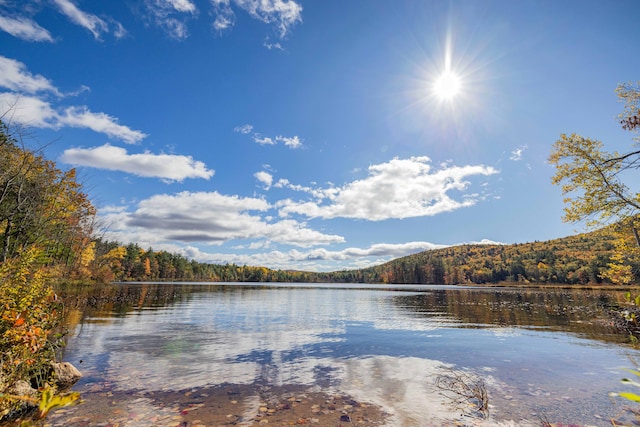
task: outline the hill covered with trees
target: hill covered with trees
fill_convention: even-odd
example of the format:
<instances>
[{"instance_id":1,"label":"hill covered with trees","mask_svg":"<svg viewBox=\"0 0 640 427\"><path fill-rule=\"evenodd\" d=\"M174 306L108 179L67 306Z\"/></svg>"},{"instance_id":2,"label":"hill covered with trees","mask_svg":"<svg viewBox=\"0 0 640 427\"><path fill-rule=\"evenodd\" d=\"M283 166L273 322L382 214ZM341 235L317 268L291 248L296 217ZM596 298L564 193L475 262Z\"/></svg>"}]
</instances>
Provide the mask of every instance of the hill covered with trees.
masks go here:
<instances>
[{"instance_id":1,"label":"hill covered with trees","mask_svg":"<svg viewBox=\"0 0 640 427\"><path fill-rule=\"evenodd\" d=\"M345 281L357 281L386 283L457 284L495 284L505 282L575 284L603 283L602 274L608 267L613 251L613 236L607 228L598 231L542 242L506 245L463 245L427 251L393 260L381 265L361 270L331 273L342 277Z\"/></svg>"},{"instance_id":2,"label":"hill covered with trees","mask_svg":"<svg viewBox=\"0 0 640 427\"><path fill-rule=\"evenodd\" d=\"M96 258L90 266L96 279L104 281L159 280L267 282L387 283L394 284L484 284L509 282L532 283L589 284L608 282L601 276L611 262L615 237L611 226L601 230L548 241L508 245L463 245L427 251L396 259L378 266L357 270L348 270L324 273L277 270L261 267L199 263L179 255L161 251L145 250L135 244L121 246L116 243L98 241L96 245ZM636 266L636 273L640 270L640 266Z\"/></svg>"}]
</instances>

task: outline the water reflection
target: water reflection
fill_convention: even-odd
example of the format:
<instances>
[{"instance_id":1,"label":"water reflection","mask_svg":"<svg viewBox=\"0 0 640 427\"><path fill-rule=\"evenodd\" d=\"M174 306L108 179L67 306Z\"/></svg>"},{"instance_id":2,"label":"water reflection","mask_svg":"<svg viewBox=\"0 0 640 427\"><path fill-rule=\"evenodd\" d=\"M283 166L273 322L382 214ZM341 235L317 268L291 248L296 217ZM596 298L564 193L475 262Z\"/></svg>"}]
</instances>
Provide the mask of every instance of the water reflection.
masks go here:
<instances>
[{"instance_id":1,"label":"water reflection","mask_svg":"<svg viewBox=\"0 0 640 427\"><path fill-rule=\"evenodd\" d=\"M71 335L64 358L81 366L86 377L76 387L90 393L92 384L107 383L114 391L167 391L232 384L263 386L299 385L348 393L358 399L381 405L394 416L392 425L425 425L451 415L433 386L433 378L453 367L480 373L490 385L495 420L517 420L519 426L543 413L551 420L598 425L599 417L609 417L615 409L606 394L618 386L619 367L626 365L626 347L605 345L615 338L604 322L594 322L595 317L606 314L607 306L618 298L617 294L588 291L493 290L425 287L388 290L306 286L288 287L222 285L130 284L109 287L65 290Z\"/></svg>"}]
</instances>

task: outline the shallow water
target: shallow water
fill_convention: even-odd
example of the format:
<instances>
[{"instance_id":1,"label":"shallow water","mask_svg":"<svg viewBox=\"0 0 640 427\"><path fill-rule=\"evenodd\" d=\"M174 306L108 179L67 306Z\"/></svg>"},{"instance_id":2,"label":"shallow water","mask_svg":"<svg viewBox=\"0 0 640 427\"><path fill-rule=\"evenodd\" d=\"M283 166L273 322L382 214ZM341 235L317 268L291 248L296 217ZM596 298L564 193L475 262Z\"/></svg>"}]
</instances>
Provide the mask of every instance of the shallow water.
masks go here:
<instances>
[{"instance_id":1,"label":"shallow water","mask_svg":"<svg viewBox=\"0 0 640 427\"><path fill-rule=\"evenodd\" d=\"M449 287L443 286L361 286L294 284L123 284L94 289L66 291L69 337L64 357L82 370L85 376L74 388L89 401L98 396L125 396L241 386L255 389L298 387L321 392L346 394L359 401L379 406L389 414L387 425L410 426L443 425L446 419L460 418L460 410L454 411L433 383L437 376L466 371L482 378L489 392L490 418L487 422L465 417L467 424L540 425L541 420L581 425L611 425L609 419L620 416L626 403L609 397L608 392L626 390L619 380L626 375L621 368L634 366L639 353L622 342L605 321L609 306L621 300L621 294L610 291ZM83 405L54 415L54 420L66 417L81 419Z\"/></svg>"}]
</instances>

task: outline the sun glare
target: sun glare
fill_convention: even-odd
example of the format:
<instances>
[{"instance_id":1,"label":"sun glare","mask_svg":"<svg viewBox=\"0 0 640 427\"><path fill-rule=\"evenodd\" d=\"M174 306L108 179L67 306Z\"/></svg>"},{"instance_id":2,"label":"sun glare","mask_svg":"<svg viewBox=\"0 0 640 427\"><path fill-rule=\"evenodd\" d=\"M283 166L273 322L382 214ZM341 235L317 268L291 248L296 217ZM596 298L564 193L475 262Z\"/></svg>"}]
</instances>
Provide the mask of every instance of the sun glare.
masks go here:
<instances>
[{"instance_id":1,"label":"sun glare","mask_svg":"<svg viewBox=\"0 0 640 427\"><path fill-rule=\"evenodd\" d=\"M433 91L436 96L442 100L451 100L460 92L461 86L461 80L454 72L448 71L440 75L433 85Z\"/></svg>"}]
</instances>

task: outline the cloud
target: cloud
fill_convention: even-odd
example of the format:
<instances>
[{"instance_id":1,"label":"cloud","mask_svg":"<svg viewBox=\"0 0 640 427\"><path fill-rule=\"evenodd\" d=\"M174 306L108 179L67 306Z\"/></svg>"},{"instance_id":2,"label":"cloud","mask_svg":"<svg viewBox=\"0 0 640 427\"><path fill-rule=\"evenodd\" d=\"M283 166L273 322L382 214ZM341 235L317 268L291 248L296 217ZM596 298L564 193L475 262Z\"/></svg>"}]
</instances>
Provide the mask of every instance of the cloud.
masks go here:
<instances>
[{"instance_id":1,"label":"cloud","mask_svg":"<svg viewBox=\"0 0 640 427\"><path fill-rule=\"evenodd\" d=\"M266 137L262 137L258 134L254 134L253 137L254 142L261 145L275 145L276 143L272 138Z\"/></svg>"},{"instance_id":2,"label":"cloud","mask_svg":"<svg viewBox=\"0 0 640 427\"><path fill-rule=\"evenodd\" d=\"M22 17L13 18L2 16L0 16L0 30L7 32L13 36L27 41L38 42L46 41L47 42L53 42L53 38L49 32L34 21L28 18Z\"/></svg>"},{"instance_id":3,"label":"cloud","mask_svg":"<svg viewBox=\"0 0 640 427\"><path fill-rule=\"evenodd\" d=\"M512 151L510 156L509 159L513 161L518 161L522 160L523 155L524 151L529 147L525 144Z\"/></svg>"},{"instance_id":4,"label":"cloud","mask_svg":"<svg viewBox=\"0 0 640 427\"><path fill-rule=\"evenodd\" d=\"M303 223L292 220L284 220L269 222L253 212L264 213L273 207L263 199L223 195L216 192L182 192L174 195L162 194L140 201L134 211L115 211L105 214L102 218L109 227L110 238L125 242L136 241L144 246L146 244L157 247L159 243L181 242L186 243L200 242L210 244L221 244L228 241L242 239L264 239L282 244L309 247L343 242L344 238L340 236L324 234L309 228Z\"/></svg>"},{"instance_id":5,"label":"cloud","mask_svg":"<svg viewBox=\"0 0 640 427\"><path fill-rule=\"evenodd\" d=\"M143 133L129 128L125 126L118 124L116 119L104 113L93 113L87 107L81 106L73 106L65 109L63 115L60 120L62 124L74 127L87 128L121 140L127 143L132 144L136 143L147 136Z\"/></svg>"},{"instance_id":6,"label":"cloud","mask_svg":"<svg viewBox=\"0 0 640 427\"><path fill-rule=\"evenodd\" d=\"M293 1L277 0L234 0L234 3L247 12L254 18L267 24L271 24L275 25L281 38L285 36L295 24L302 21L301 12L302 14L302 6Z\"/></svg>"},{"instance_id":7,"label":"cloud","mask_svg":"<svg viewBox=\"0 0 640 427\"><path fill-rule=\"evenodd\" d=\"M254 176L258 181L262 183L267 190L270 188L273 182L273 176L267 172L263 171L259 171L254 174Z\"/></svg>"},{"instance_id":8,"label":"cloud","mask_svg":"<svg viewBox=\"0 0 640 427\"><path fill-rule=\"evenodd\" d=\"M213 12L215 16L214 21L212 25L214 29L219 32L222 32L232 27L235 23L235 15L233 11L230 6L230 0L210 0L213 8Z\"/></svg>"},{"instance_id":9,"label":"cloud","mask_svg":"<svg viewBox=\"0 0 640 427\"><path fill-rule=\"evenodd\" d=\"M58 7L61 13L68 17L72 22L85 28L91 32L96 39L100 39L101 34L108 31L108 27L107 23L97 16L81 11L71 0L52 0Z\"/></svg>"},{"instance_id":10,"label":"cloud","mask_svg":"<svg viewBox=\"0 0 640 427\"><path fill-rule=\"evenodd\" d=\"M0 113L7 115L9 119L21 124L32 127L58 129L66 126L80 128L87 128L131 144L136 143L148 136L141 131L133 130L126 126L117 123L117 119L104 113L94 113L84 106L73 106L59 109L55 109L49 102L36 97L11 93L0 93Z\"/></svg>"},{"instance_id":11,"label":"cloud","mask_svg":"<svg viewBox=\"0 0 640 427\"><path fill-rule=\"evenodd\" d=\"M178 40L182 40L188 37L188 28L184 19L197 14L197 7L191 0L145 0L145 4L150 13L152 18L156 24L160 27L171 37Z\"/></svg>"},{"instance_id":12,"label":"cloud","mask_svg":"<svg viewBox=\"0 0 640 427\"><path fill-rule=\"evenodd\" d=\"M0 86L12 91L21 92L32 94L39 92L50 92L60 97L61 94L48 79L40 75L33 75L27 71L25 64L16 60L2 56L0 56Z\"/></svg>"},{"instance_id":13,"label":"cloud","mask_svg":"<svg viewBox=\"0 0 640 427\"><path fill-rule=\"evenodd\" d=\"M338 217L364 219L373 221L435 215L474 205L482 196L474 193L464 193L470 185L466 178L476 175L486 176L498 173L494 168L482 165L461 167L444 165L438 170L432 170L429 157L412 157L408 159L393 158L390 162L369 166L369 177L346 184L342 187L331 187L324 189L315 189L311 192L317 200L305 202L297 202L290 200L279 202L280 215L287 216L293 213L309 217L334 218ZM460 192L460 201L450 196L450 192Z\"/></svg>"},{"instance_id":14,"label":"cloud","mask_svg":"<svg viewBox=\"0 0 640 427\"><path fill-rule=\"evenodd\" d=\"M244 124L246 125L236 126L234 129L235 132L238 132L242 134L249 134L252 132L253 128L253 126L249 124Z\"/></svg>"},{"instance_id":15,"label":"cloud","mask_svg":"<svg viewBox=\"0 0 640 427\"><path fill-rule=\"evenodd\" d=\"M384 263L393 259L429 250L442 248L450 246L420 241L395 244L380 243L364 248L351 247L340 250L330 250L323 248L311 248L307 250L292 249L288 251L275 250L253 253L216 253L206 252L193 246L172 246L171 250L196 261L220 264L231 263L242 265L264 266L274 269L302 269L306 271L333 271L343 268L364 268ZM250 249L264 249L270 246L263 244L251 245Z\"/></svg>"},{"instance_id":16,"label":"cloud","mask_svg":"<svg viewBox=\"0 0 640 427\"><path fill-rule=\"evenodd\" d=\"M298 148L302 146L302 144L298 136L290 137L277 136L275 141L282 142L290 148L294 149Z\"/></svg>"},{"instance_id":17,"label":"cloud","mask_svg":"<svg viewBox=\"0 0 640 427\"><path fill-rule=\"evenodd\" d=\"M234 131L246 135L250 135L254 142L261 145L275 145L280 142L286 146L290 148L295 149L302 147L302 142L298 136L289 137L285 137L280 135L274 138L268 137L264 137L259 133L253 131L254 127L249 124L234 127Z\"/></svg>"},{"instance_id":18,"label":"cloud","mask_svg":"<svg viewBox=\"0 0 640 427\"><path fill-rule=\"evenodd\" d=\"M232 27L235 23L235 14L232 8L232 4L236 7L248 13L251 17L264 23L275 27L280 38L284 38L296 24L302 21L302 6L294 1L278 0L211 0L213 11L215 16L213 26L216 31L223 31Z\"/></svg>"},{"instance_id":19,"label":"cloud","mask_svg":"<svg viewBox=\"0 0 640 427\"><path fill-rule=\"evenodd\" d=\"M130 154L123 148L106 144L102 146L91 148L74 148L65 150L60 160L71 165L92 167L102 169L126 172L137 176L159 178L169 181L176 181L180 182L187 178L198 178L209 179L214 175L214 171L207 169L205 164L189 156L165 154L154 154L147 152L139 154Z\"/></svg>"}]
</instances>

